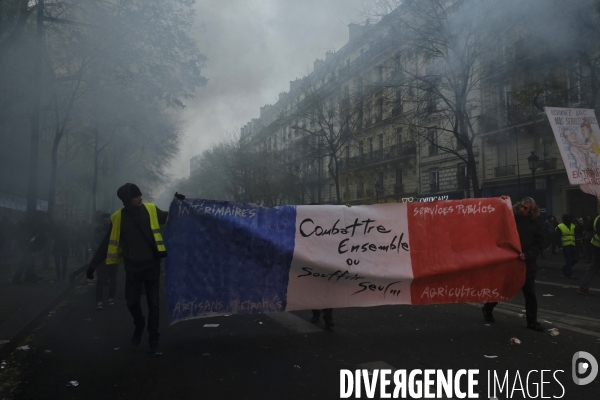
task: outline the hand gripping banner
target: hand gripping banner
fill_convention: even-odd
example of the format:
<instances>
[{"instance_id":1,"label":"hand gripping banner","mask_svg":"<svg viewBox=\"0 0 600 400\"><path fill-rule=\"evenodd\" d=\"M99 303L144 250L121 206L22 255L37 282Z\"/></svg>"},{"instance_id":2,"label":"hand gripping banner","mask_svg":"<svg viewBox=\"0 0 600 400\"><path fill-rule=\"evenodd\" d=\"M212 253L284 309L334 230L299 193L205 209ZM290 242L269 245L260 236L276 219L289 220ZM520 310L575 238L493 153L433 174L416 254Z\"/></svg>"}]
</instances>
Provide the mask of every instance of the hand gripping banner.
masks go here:
<instances>
[{"instance_id":1,"label":"hand gripping banner","mask_svg":"<svg viewBox=\"0 0 600 400\"><path fill-rule=\"evenodd\" d=\"M168 310L171 323L189 319L228 314L276 312L310 309L357 307L397 304L431 304L500 301L508 301L522 288L525 278L525 263L519 260L520 244L510 203L497 198L424 203L392 203L351 207L334 205L262 207L254 205L191 199L173 200L164 234L168 255L165 262Z\"/></svg>"}]
</instances>

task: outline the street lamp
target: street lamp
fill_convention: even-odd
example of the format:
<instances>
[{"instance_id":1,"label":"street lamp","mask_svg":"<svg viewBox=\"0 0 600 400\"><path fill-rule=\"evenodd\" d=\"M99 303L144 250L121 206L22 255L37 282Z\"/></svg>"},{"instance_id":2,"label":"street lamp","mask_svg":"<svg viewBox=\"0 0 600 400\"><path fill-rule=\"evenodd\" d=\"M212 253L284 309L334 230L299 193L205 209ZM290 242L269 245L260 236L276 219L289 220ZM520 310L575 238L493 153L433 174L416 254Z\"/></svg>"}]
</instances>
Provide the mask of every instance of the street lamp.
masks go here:
<instances>
[{"instance_id":1,"label":"street lamp","mask_svg":"<svg viewBox=\"0 0 600 400\"><path fill-rule=\"evenodd\" d=\"M535 174L536 169L538 168L539 158L535 153L536 152L532 151L530 156L527 158L529 166L530 169L532 173L533 185L533 195L535 196L536 187Z\"/></svg>"}]
</instances>

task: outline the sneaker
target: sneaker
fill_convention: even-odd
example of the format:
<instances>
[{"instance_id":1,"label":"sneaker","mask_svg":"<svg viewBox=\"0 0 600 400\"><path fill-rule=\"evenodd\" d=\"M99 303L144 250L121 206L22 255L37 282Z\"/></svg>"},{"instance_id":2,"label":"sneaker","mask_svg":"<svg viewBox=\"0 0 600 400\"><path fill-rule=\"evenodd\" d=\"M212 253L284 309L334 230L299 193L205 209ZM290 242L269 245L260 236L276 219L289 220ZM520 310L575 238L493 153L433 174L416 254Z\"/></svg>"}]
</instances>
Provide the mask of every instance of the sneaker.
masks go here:
<instances>
[{"instance_id":1,"label":"sneaker","mask_svg":"<svg viewBox=\"0 0 600 400\"><path fill-rule=\"evenodd\" d=\"M537 322L533 323L528 323L527 328L536 331L541 332L545 332L546 330Z\"/></svg>"},{"instance_id":2,"label":"sneaker","mask_svg":"<svg viewBox=\"0 0 600 400\"><path fill-rule=\"evenodd\" d=\"M325 325L326 329L329 329L335 327L335 324L332 319L326 319L324 318Z\"/></svg>"},{"instance_id":3,"label":"sneaker","mask_svg":"<svg viewBox=\"0 0 600 400\"><path fill-rule=\"evenodd\" d=\"M101 301L97 303L96 310L102 310L103 306L103 305L102 301Z\"/></svg>"},{"instance_id":4,"label":"sneaker","mask_svg":"<svg viewBox=\"0 0 600 400\"><path fill-rule=\"evenodd\" d=\"M109 297L107 303L109 306L113 306L114 304L114 299L110 298Z\"/></svg>"},{"instance_id":5,"label":"sneaker","mask_svg":"<svg viewBox=\"0 0 600 400\"><path fill-rule=\"evenodd\" d=\"M486 322L493 323L495 322L495 319L492 312L486 310L485 305L482 309L483 315Z\"/></svg>"},{"instance_id":6,"label":"sneaker","mask_svg":"<svg viewBox=\"0 0 600 400\"><path fill-rule=\"evenodd\" d=\"M577 292L581 294L588 295L595 295L589 289L585 289L580 287L580 288L577 289Z\"/></svg>"}]
</instances>

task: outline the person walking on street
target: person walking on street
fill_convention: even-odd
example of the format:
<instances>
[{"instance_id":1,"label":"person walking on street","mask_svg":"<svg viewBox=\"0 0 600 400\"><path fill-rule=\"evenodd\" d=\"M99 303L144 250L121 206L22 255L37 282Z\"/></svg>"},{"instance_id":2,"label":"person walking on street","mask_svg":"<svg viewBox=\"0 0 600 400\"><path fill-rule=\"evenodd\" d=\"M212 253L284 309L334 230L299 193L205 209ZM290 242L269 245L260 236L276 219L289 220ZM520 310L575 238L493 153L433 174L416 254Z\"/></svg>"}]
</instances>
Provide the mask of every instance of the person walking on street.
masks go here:
<instances>
[{"instance_id":1,"label":"person walking on street","mask_svg":"<svg viewBox=\"0 0 600 400\"><path fill-rule=\"evenodd\" d=\"M572 271L573 266L577 264L578 260L578 251L576 245L576 226L573 221L573 217L569 214L563 214L563 223L559 224L556 230L559 237L561 247L562 247L565 260L565 264L562 269L564 277L571 279L573 278Z\"/></svg>"},{"instance_id":2,"label":"person walking on street","mask_svg":"<svg viewBox=\"0 0 600 400\"><path fill-rule=\"evenodd\" d=\"M592 281L595 276L600 270L600 232L598 229L598 221L600 218L598 215L592 223L593 231L593 236L591 240L592 254L592 260L582 279L581 283L577 291L582 294L589 295L593 294L589 289Z\"/></svg>"},{"instance_id":3,"label":"person walking on street","mask_svg":"<svg viewBox=\"0 0 600 400\"><path fill-rule=\"evenodd\" d=\"M534 199L530 197L526 197L518 203L513 206L513 211L517 229L519 235L522 251L517 258L525 262L526 272L526 278L525 283L522 289L525 299L527 328L537 331L545 331L537 320L537 302L535 290L535 280L537 269L537 258L543 248L545 240L543 228L541 222L539 221L540 211ZM493 309L499 303L495 302L485 303L482 309L484 317L487 322L495 322L493 314Z\"/></svg>"},{"instance_id":4,"label":"person walking on street","mask_svg":"<svg viewBox=\"0 0 600 400\"><path fill-rule=\"evenodd\" d=\"M54 231L54 242L52 250L52 254L54 258L55 270L56 270L57 282L61 282L65 281L69 254L69 234L66 226L61 223L56 223Z\"/></svg>"},{"instance_id":5,"label":"person walking on street","mask_svg":"<svg viewBox=\"0 0 600 400\"><path fill-rule=\"evenodd\" d=\"M166 257L167 253L162 238L159 224L165 224L169 212L162 211L152 203L143 203L141 190L134 184L128 183L118 188L117 195L123 203L123 208L112 214L110 228L103 239L94 256L87 271L87 279L93 279L94 271L104 260L109 265L124 263L126 276L125 291L127 306L133 318L135 328L131 341L132 345L136 347L140 344L146 323L140 304L142 286L145 286L148 309L148 319L147 328L149 335L149 344L152 355L158 355L157 350L160 336L159 329L159 296L160 274L160 259Z\"/></svg>"},{"instance_id":6,"label":"person walking on street","mask_svg":"<svg viewBox=\"0 0 600 400\"><path fill-rule=\"evenodd\" d=\"M103 262L99 265L98 272L98 277L96 283L96 310L102 310L103 306L103 295L104 287L108 285L109 289L107 303L110 306L114 305L114 301L116 290L116 280L119 264L107 264ZM107 213L99 213L99 224L94 231L93 250L97 251L107 233L110 232L111 215Z\"/></svg>"}]
</instances>

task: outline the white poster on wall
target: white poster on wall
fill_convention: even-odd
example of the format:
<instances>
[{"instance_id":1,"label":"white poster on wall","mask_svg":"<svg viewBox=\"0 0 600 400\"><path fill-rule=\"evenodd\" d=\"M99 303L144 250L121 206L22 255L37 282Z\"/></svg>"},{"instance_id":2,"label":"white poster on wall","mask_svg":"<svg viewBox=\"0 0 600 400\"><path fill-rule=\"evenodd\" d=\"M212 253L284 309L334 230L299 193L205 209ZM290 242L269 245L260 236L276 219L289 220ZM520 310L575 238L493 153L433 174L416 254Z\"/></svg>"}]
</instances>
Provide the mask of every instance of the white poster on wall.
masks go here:
<instances>
[{"instance_id":1,"label":"white poster on wall","mask_svg":"<svg viewBox=\"0 0 600 400\"><path fill-rule=\"evenodd\" d=\"M556 107L544 107L556 140L571 184L579 185L582 191L600 197L600 129L593 109L562 108Z\"/></svg>"}]
</instances>

